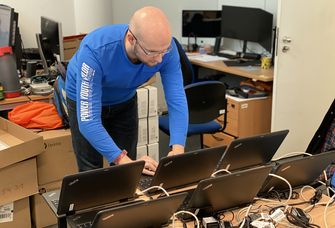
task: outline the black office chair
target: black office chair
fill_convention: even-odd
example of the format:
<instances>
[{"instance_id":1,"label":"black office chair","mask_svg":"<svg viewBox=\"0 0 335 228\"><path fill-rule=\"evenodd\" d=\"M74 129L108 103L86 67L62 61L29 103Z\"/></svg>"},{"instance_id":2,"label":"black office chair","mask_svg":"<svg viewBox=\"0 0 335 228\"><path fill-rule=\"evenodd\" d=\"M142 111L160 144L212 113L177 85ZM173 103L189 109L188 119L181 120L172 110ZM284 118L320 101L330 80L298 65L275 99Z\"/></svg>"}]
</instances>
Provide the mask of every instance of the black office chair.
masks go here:
<instances>
[{"instance_id":1,"label":"black office chair","mask_svg":"<svg viewBox=\"0 0 335 228\"><path fill-rule=\"evenodd\" d=\"M195 82L192 66L180 43L174 38L173 38L177 46L180 57L181 66L184 82L185 93L187 98L189 113L189 124L187 136L200 135L201 144L201 148L203 148L203 134L219 132L224 130L226 126L227 111L226 88L222 82L218 81L205 81ZM165 133L169 135L170 134L169 127L169 117L168 114L159 117L159 128ZM222 113L224 116L222 122L215 121Z\"/></svg>"}]
</instances>

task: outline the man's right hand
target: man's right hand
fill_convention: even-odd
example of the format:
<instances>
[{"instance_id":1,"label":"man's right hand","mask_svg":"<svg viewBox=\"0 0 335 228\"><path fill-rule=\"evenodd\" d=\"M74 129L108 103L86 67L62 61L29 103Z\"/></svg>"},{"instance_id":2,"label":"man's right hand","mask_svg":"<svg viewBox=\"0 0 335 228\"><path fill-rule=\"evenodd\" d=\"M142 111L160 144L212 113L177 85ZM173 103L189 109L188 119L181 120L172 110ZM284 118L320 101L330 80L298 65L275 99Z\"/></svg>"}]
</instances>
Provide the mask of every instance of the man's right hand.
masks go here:
<instances>
[{"instance_id":1,"label":"man's right hand","mask_svg":"<svg viewBox=\"0 0 335 228\"><path fill-rule=\"evenodd\" d=\"M148 156L143 156L137 160L141 160L145 161L145 165L143 170L142 173L144 174L153 176L154 175L157 168L158 164L155 160Z\"/></svg>"}]
</instances>

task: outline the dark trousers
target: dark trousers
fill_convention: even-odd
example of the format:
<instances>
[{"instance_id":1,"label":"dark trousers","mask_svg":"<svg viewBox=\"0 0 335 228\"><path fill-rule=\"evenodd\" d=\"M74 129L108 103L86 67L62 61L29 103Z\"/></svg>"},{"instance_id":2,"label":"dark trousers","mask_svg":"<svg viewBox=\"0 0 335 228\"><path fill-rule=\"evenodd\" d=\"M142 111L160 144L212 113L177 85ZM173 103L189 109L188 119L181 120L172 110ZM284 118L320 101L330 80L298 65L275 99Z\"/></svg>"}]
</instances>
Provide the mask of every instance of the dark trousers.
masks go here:
<instances>
[{"instance_id":1,"label":"dark trousers","mask_svg":"<svg viewBox=\"0 0 335 228\"><path fill-rule=\"evenodd\" d=\"M103 106L101 115L102 123L104 127L119 148L123 150L124 149L128 152L128 156L135 161L137 152L136 149L138 138L138 123L137 100L136 94L133 98L123 103L110 106ZM76 155L79 172L93 169L102 168L103 166L103 156L94 148L91 145L81 133L79 130L76 112L76 102L68 98L67 103L72 140L73 148Z\"/></svg>"}]
</instances>

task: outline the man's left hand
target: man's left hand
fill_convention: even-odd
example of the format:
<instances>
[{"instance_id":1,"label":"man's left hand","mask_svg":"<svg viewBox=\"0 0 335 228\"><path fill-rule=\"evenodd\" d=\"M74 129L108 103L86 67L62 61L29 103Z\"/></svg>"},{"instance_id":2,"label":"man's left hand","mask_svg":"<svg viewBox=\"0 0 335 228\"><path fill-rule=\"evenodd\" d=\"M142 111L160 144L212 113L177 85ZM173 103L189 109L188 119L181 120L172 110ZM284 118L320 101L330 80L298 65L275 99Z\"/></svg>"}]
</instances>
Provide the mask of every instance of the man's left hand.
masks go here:
<instances>
[{"instance_id":1,"label":"man's left hand","mask_svg":"<svg viewBox=\"0 0 335 228\"><path fill-rule=\"evenodd\" d=\"M172 146L172 150L169 152L167 156L171 156L181 154L185 153L184 152L184 146L177 144L176 144Z\"/></svg>"}]
</instances>

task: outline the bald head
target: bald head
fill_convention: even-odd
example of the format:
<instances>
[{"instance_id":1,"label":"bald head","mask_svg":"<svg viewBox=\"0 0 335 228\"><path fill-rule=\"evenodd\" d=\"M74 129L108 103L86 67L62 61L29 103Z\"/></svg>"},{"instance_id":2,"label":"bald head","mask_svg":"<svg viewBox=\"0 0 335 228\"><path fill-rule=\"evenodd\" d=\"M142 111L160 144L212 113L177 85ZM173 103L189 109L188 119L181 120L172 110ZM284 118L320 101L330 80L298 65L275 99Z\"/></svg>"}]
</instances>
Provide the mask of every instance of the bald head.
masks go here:
<instances>
[{"instance_id":1,"label":"bald head","mask_svg":"<svg viewBox=\"0 0 335 228\"><path fill-rule=\"evenodd\" d=\"M139 39L148 47L154 48L156 47L161 49L163 47L167 48L170 44L172 38L170 25L168 20L163 11L155 7L148 6L140 9L135 12L132 17L129 24L130 29L136 36Z\"/></svg>"}]
</instances>

